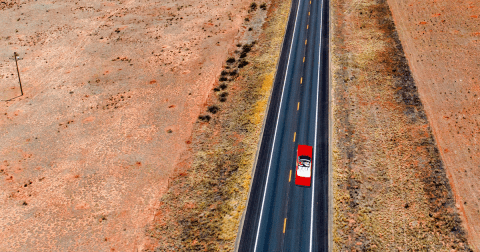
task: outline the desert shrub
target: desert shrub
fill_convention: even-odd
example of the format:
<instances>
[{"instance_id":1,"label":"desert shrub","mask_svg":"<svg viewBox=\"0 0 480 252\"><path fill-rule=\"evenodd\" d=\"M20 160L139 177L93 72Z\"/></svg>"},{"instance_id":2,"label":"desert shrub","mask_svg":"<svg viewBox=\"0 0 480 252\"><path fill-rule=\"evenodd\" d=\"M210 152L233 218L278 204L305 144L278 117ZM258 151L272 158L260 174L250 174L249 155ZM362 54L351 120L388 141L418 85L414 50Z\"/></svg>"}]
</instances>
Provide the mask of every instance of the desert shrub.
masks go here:
<instances>
[{"instance_id":1,"label":"desert shrub","mask_svg":"<svg viewBox=\"0 0 480 252\"><path fill-rule=\"evenodd\" d=\"M246 44L242 46L242 51L246 53L250 52L252 47L252 45L250 44Z\"/></svg>"},{"instance_id":2,"label":"desert shrub","mask_svg":"<svg viewBox=\"0 0 480 252\"><path fill-rule=\"evenodd\" d=\"M266 10L267 6L266 3L262 3L260 6L260 7L262 10Z\"/></svg>"},{"instance_id":3,"label":"desert shrub","mask_svg":"<svg viewBox=\"0 0 480 252\"><path fill-rule=\"evenodd\" d=\"M252 31L253 29L251 26L248 30L248 31Z\"/></svg>"},{"instance_id":4,"label":"desert shrub","mask_svg":"<svg viewBox=\"0 0 480 252\"><path fill-rule=\"evenodd\" d=\"M217 87L216 86L213 90L216 92L220 91L221 90Z\"/></svg>"},{"instance_id":5,"label":"desert shrub","mask_svg":"<svg viewBox=\"0 0 480 252\"><path fill-rule=\"evenodd\" d=\"M240 43L239 43L235 46L240 47L243 45Z\"/></svg>"},{"instance_id":6,"label":"desert shrub","mask_svg":"<svg viewBox=\"0 0 480 252\"><path fill-rule=\"evenodd\" d=\"M221 102L225 102L227 100L228 92L224 92L220 94L219 97L219 101Z\"/></svg>"},{"instance_id":7,"label":"desert shrub","mask_svg":"<svg viewBox=\"0 0 480 252\"><path fill-rule=\"evenodd\" d=\"M224 70L221 72L222 77L224 75L230 74L229 73L229 72Z\"/></svg>"},{"instance_id":8,"label":"desert shrub","mask_svg":"<svg viewBox=\"0 0 480 252\"><path fill-rule=\"evenodd\" d=\"M243 68L245 66L249 64L249 62L244 59L240 60L240 62L238 66L239 68Z\"/></svg>"},{"instance_id":9,"label":"desert shrub","mask_svg":"<svg viewBox=\"0 0 480 252\"><path fill-rule=\"evenodd\" d=\"M213 114L215 114L219 111L219 107L215 105L210 106L208 107L208 111Z\"/></svg>"},{"instance_id":10,"label":"desert shrub","mask_svg":"<svg viewBox=\"0 0 480 252\"><path fill-rule=\"evenodd\" d=\"M225 61L228 63L234 63L235 62L235 58L234 57L230 57Z\"/></svg>"},{"instance_id":11,"label":"desert shrub","mask_svg":"<svg viewBox=\"0 0 480 252\"><path fill-rule=\"evenodd\" d=\"M240 58L244 58L248 55L247 54L246 52L242 52L240 55Z\"/></svg>"},{"instance_id":12,"label":"desert shrub","mask_svg":"<svg viewBox=\"0 0 480 252\"><path fill-rule=\"evenodd\" d=\"M248 17L247 16L244 20L247 22L249 22L250 21Z\"/></svg>"},{"instance_id":13,"label":"desert shrub","mask_svg":"<svg viewBox=\"0 0 480 252\"><path fill-rule=\"evenodd\" d=\"M250 6L250 10L253 11L255 11L257 7L257 4L254 2L252 2Z\"/></svg>"},{"instance_id":14,"label":"desert shrub","mask_svg":"<svg viewBox=\"0 0 480 252\"><path fill-rule=\"evenodd\" d=\"M227 87L228 86L224 83L223 83L218 87L222 90L225 90Z\"/></svg>"},{"instance_id":15,"label":"desert shrub","mask_svg":"<svg viewBox=\"0 0 480 252\"><path fill-rule=\"evenodd\" d=\"M210 121L211 117L208 115L201 115L197 118L201 121L206 122Z\"/></svg>"},{"instance_id":16,"label":"desert shrub","mask_svg":"<svg viewBox=\"0 0 480 252\"><path fill-rule=\"evenodd\" d=\"M232 76L236 76L238 73L238 71L237 70L234 70L229 73L231 77Z\"/></svg>"},{"instance_id":17,"label":"desert shrub","mask_svg":"<svg viewBox=\"0 0 480 252\"><path fill-rule=\"evenodd\" d=\"M219 78L219 81L225 81L229 80L225 77L223 76Z\"/></svg>"}]
</instances>

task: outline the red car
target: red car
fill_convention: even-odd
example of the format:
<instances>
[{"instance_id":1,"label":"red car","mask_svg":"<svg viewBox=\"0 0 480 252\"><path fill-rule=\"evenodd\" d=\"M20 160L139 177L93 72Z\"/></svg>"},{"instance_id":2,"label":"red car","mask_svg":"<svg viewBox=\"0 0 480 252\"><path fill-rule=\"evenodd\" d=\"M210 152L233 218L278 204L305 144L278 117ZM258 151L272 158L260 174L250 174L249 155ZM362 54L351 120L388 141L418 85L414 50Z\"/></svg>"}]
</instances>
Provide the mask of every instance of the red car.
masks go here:
<instances>
[{"instance_id":1,"label":"red car","mask_svg":"<svg viewBox=\"0 0 480 252\"><path fill-rule=\"evenodd\" d=\"M296 185L310 187L311 183L312 165L312 146L302 145L298 145L297 153L296 168L296 172L295 183Z\"/></svg>"}]
</instances>

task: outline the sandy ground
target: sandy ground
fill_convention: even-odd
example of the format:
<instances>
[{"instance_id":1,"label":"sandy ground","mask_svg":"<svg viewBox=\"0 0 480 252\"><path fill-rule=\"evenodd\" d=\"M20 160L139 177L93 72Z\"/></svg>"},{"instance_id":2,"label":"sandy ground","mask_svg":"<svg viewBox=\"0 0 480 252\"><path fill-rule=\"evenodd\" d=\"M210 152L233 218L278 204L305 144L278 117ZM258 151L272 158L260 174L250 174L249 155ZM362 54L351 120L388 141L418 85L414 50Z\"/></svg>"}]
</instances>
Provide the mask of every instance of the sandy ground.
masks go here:
<instances>
[{"instance_id":1,"label":"sandy ground","mask_svg":"<svg viewBox=\"0 0 480 252\"><path fill-rule=\"evenodd\" d=\"M157 2L148 0L138 1L67 1L55 2L40 0L36 1L8 1L0 3L0 92L0 100L6 100L19 95L13 52L18 52L20 56L19 65L25 96L0 104L0 244L2 251L131 251L145 249L145 228L153 219L161 196L166 190L168 178L187 146L194 123L221 71L225 58L235 47L235 38L246 31L247 27L241 26L250 1L196 1L186 0Z\"/></svg>"},{"instance_id":2,"label":"sandy ground","mask_svg":"<svg viewBox=\"0 0 480 252\"><path fill-rule=\"evenodd\" d=\"M165 195L152 224L147 232L151 237L151 247L158 251L233 251L238 240L240 222L245 210L258 143L273 81L291 5L291 1L281 0L267 1L247 16L246 26L253 29L240 38L236 49L224 60L229 61L235 57L235 62L225 62L218 82L210 93L202 113L194 128L188 152L193 153L193 158L185 158L177 167L168 191ZM249 62L243 66L242 62Z\"/></svg>"},{"instance_id":3,"label":"sandy ground","mask_svg":"<svg viewBox=\"0 0 480 252\"><path fill-rule=\"evenodd\" d=\"M332 115L333 119L332 142L332 160L333 176L332 180L333 202L333 251L471 251L455 202L451 184L439 151L429 114L416 80L410 70L387 1L363 0L332 0L331 22L332 92ZM410 13L412 20L415 15Z\"/></svg>"},{"instance_id":4,"label":"sandy ground","mask_svg":"<svg viewBox=\"0 0 480 252\"><path fill-rule=\"evenodd\" d=\"M475 246L476 250L480 252L480 150L478 142L480 131L480 109L480 85L479 81L480 71L479 59L480 55L480 2L467 0L446 1L426 0L419 1L413 0L388 0L410 66L435 137L455 196L456 206L460 210L468 235L470 243Z\"/></svg>"}]
</instances>

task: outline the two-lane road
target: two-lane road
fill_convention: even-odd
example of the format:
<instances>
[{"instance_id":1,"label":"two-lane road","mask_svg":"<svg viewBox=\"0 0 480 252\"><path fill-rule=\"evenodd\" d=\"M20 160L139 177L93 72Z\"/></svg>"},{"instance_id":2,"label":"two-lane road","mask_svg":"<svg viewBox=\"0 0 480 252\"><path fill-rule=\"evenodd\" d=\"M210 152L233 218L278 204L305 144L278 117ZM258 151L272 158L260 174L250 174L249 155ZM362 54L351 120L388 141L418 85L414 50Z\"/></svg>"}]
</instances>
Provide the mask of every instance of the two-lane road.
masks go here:
<instances>
[{"instance_id":1,"label":"two-lane road","mask_svg":"<svg viewBox=\"0 0 480 252\"><path fill-rule=\"evenodd\" d=\"M292 7L273 90L258 157L257 164L238 249L240 251L328 251L328 245L328 0L292 0ZM295 166L296 152L298 144L313 146L313 163L312 186L308 188L295 186Z\"/></svg>"}]
</instances>

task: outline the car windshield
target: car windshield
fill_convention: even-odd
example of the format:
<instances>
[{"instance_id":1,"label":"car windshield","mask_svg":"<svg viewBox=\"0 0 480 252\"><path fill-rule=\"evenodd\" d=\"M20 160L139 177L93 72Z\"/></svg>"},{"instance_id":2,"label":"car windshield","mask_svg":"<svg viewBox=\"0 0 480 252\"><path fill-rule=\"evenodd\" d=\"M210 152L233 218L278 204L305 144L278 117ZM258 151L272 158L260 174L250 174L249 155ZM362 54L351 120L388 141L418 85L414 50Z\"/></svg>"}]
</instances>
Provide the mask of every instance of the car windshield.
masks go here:
<instances>
[{"instance_id":1,"label":"car windshield","mask_svg":"<svg viewBox=\"0 0 480 252\"><path fill-rule=\"evenodd\" d=\"M301 156L299 157L298 158L298 162L300 167L306 167L306 168L310 167L311 163L311 161L309 157L307 156Z\"/></svg>"}]
</instances>

